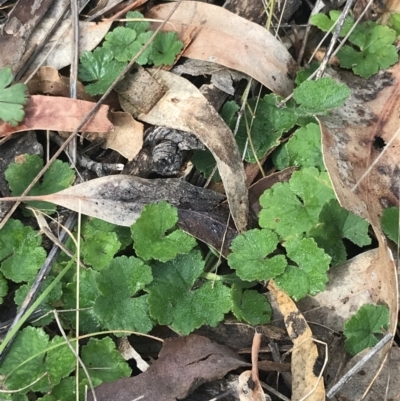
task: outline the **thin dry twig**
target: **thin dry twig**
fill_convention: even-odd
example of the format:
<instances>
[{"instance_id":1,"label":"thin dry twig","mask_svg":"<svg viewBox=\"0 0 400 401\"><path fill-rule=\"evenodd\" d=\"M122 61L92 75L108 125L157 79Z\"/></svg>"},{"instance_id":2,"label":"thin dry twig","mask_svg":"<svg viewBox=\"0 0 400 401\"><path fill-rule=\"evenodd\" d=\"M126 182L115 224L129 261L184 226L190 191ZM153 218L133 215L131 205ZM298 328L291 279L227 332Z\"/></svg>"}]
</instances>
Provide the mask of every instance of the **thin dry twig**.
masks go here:
<instances>
[{"instance_id":1,"label":"thin dry twig","mask_svg":"<svg viewBox=\"0 0 400 401\"><path fill-rule=\"evenodd\" d=\"M326 394L327 398L332 398L356 373L360 371L365 364L378 352L390 341L392 340L393 336L391 333L387 333L365 356L358 362L344 375L342 377Z\"/></svg>"},{"instance_id":2,"label":"thin dry twig","mask_svg":"<svg viewBox=\"0 0 400 401\"><path fill-rule=\"evenodd\" d=\"M349 11L355 0L347 0L344 8L338 20L337 25L326 53L322 61L316 77L318 79L322 77L334 50L334 47L339 37L340 32L342 28L346 17Z\"/></svg>"}]
</instances>

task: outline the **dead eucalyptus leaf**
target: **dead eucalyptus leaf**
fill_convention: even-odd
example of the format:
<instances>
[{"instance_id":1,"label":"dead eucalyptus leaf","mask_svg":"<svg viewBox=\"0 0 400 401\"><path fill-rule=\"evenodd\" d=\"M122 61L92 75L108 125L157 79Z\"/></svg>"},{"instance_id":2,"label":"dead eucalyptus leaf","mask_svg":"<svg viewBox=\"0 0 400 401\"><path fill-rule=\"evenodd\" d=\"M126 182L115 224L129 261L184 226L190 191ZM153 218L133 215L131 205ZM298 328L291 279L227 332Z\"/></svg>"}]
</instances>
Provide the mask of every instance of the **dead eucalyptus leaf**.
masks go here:
<instances>
[{"instance_id":1,"label":"dead eucalyptus leaf","mask_svg":"<svg viewBox=\"0 0 400 401\"><path fill-rule=\"evenodd\" d=\"M149 124L163 126L191 133L199 138L211 151L216 161L220 175L222 179L233 219L239 232L246 230L248 215L248 202L246 180L243 165L233 134L217 112L195 86L185 79L167 71L159 70L150 70L154 75L154 79L166 89L165 93L149 112L136 115L134 117ZM122 109L126 111L135 113L139 106L132 103L133 99L127 100L125 91L119 96ZM124 80L122 86L129 87L131 79L136 79L128 76Z\"/></svg>"},{"instance_id":2,"label":"dead eucalyptus leaf","mask_svg":"<svg viewBox=\"0 0 400 401\"><path fill-rule=\"evenodd\" d=\"M30 97L25 108L25 117L22 123L15 127L13 127L6 123L0 124L0 137L7 136L17 132L27 131L32 129L62 131L74 131L88 112L92 110L95 104L87 101L62 97L52 97L40 95L35 95ZM109 107L105 105L101 105L99 110L92 119L88 121L80 131L83 132L100 132L109 131L114 127L107 116Z\"/></svg>"},{"instance_id":3,"label":"dead eucalyptus leaf","mask_svg":"<svg viewBox=\"0 0 400 401\"><path fill-rule=\"evenodd\" d=\"M136 221L145 205L158 202L164 200L179 208L206 211L212 210L217 204L223 200L224 196L213 191L199 187L194 186L187 182L179 179L147 179L126 175L117 175L98 178L66 189L57 193L46 195L9 198L2 198L2 201L44 201L56 204L86 215L104 220L120 226L130 226Z\"/></svg>"},{"instance_id":4,"label":"dead eucalyptus leaf","mask_svg":"<svg viewBox=\"0 0 400 401\"><path fill-rule=\"evenodd\" d=\"M268 286L284 318L285 325L289 335L292 339L293 345L291 365L292 369L292 401L306 400L309 401L318 401L325 400L325 391L322 377L318 378L314 372L314 368L318 358L318 351L313 339L313 334L310 329L304 316L300 313L292 299L284 292L278 288L273 280L270 280Z\"/></svg>"},{"instance_id":5,"label":"dead eucalyptus leaf","mask_svg":"<svg viewBox=\"0 0 400 401\"><path fill-rule=\"evenodd\" d=\"M213 62L242 72L252 77L277 94L284 96L289 95L293 89L293 80L289 77L295 73L296 64L292 57L282 43L263 27L247 20L221 7L197 1L184 1L173 14L165 28L167 30L177 31L182 41L194 28L198 31L189 46L183 53L184 57ZM147 13L145 17L162 20L169 14L174 5L171 3L155 6Z\"/></svg>"},{"instance_id":6,"label":"dead eucalyptus leaf","mask_svg":"<svg viewBox=\"0 0 400 401\"><path fill-rule=\"evenodd\" d=\"M398 64L389 70L378 74L368 80L352 76L351 80L343 79L353 91L343 107L335 109L331 114L320 118L322 133L322 144L325 163L338 199L342 206L369 221L373 228L379 243L376 260L368 267L369 287L370 295L374 303L387 305L390 312L390 321L389 332L395 335L397 326L398 304L398 288L396 267L393 258L381 229L380 220L383 209L389 206L398 206L399 202L400 171L398 167L400 143L400 135L398 135L400 102L399 90L400 65ZM391 347L390 343L377 354L382 366Z\"/></svg>"},{"instance_id":7,"label":"dead eucalyptus leaf","mask_svg":"<svg viewBox=\"0 0 400 401\"><path fill-rule=\"evenodd\" d=\"M369 272L376 281L372 295L375 302L387 304L390 310L391 318L389 331L394 334L397 326L398 294L396 270L392 255L388 248L380 226L380 220L383 209L389 206L398 206L399 200L400 172L398 165L400 154L400 135L398 135L398 122L400 106L400 91L398 83L400 78L400 65L398 64L388 71L377 75L368 80L360 79L347 83L353 92L343 107L335 109L329 116L321 117L322 137L324 160L338 198L343 207L364 218L370 222L379 242L379 250L378 263L374 263Z\"/></svg>"}]
</instances>

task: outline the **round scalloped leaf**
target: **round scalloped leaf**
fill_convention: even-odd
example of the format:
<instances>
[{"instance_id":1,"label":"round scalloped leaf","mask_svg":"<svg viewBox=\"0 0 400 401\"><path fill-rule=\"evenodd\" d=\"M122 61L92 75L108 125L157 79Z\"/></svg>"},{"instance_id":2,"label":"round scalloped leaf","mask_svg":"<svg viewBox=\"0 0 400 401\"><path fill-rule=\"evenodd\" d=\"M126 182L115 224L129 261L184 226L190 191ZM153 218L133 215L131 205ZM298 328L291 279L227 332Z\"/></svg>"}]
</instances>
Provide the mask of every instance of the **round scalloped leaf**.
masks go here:
<instances>
[{"instance_id":1,"label":"round scalloped leaf","mask_svg":"<svg viewBox=\"0 0 400 401\"><path fill-rule=\"evenodd\" d=\"M258 280L268 280L277 276L283 272L287 264L286 258L282 255L268 256L277 249L278 241L278 237L275 233L268 229L258 230L260 229L253 229L239 235L232 241L231 248L232 252L228 257L228 263L231 268L235 269L238 276L243 280L249 281Z\"/></svg>"}]
</instances>

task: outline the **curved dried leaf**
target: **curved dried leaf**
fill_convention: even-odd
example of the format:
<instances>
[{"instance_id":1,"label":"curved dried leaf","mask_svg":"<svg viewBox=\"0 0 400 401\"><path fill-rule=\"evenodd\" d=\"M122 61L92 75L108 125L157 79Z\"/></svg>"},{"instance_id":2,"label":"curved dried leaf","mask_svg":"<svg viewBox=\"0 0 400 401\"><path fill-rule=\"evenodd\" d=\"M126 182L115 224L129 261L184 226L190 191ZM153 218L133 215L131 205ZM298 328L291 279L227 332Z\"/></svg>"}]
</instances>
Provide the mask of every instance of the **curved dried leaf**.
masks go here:
<instances>
[{"instance_id":1,"label":"curved dried leaf","mask_svg":"<svg viewBox=\"0 0 400 401\"><path fill-rule=\"evenodd\" d=\"M158 202L164 200L179 208L201 211L210 211L220 202L224 199L224 196L213 191L199 187L194 186L187 182L179 179L153 179L149 180L138 177L126 175L116 175L103 177L79 184L62 191L53 194L37 196L31 196L16 198L2 198L2 201L9 201L18 199L25 201L39 200L50 202L89 216L96 217L120 226L130 226L136 221L145 205Z\"/></svg>"},{"instance_id":2,"label":"curved dried leaf","mask_svg":"<svg viewBox=\"0 0 400 401\"><path fill-rule=\"evenodd\" d=\"M319 401L325 399L325 391L322 378L318 378L315 373L314 368L318 358L318 350L313 340L313 334L304 317L299 311L294 302L286 293L278 288L273 280L270 280L268 286L278 306L280 311L283 315L286 328L294 346L292 354L292 396L291 401L297 401L305 399L312 401Z\"/></svg>"},{"instance_id":3,"label":"curved dried leaf","mask_svg":"<svg viewBox=\"0 0 400 401\"><path fill-rule=\"evenodd\" d=\"M216 111L195 86L185 79L167 71L159 70L150 70L156 80L166 89L165 93L147 113L143 113L133 116L149 124L163 126L191 133L199 138L211 151L216 161L220 175L222 179L233 219L239 232L246 230L248 214L248 202L245 172L237 146L231 131ZM133 106L134 110L138 110L138 105L128 102L125 98L126 94L121 95L123 85L119 85L121 107L126 111L131 111ZM127 87L131 87L130 80L135 80L135 76L125 77L123 82Z\"/></svg>"},{"instance_id":4,"label":"curved dried leaf","mask_svg":"<svg viewBox=\"0 0 400 401\"><path fill-rule=\"evenodd\" d=\"M209 61L240 71L249 75L277 94L284 96L289 95L293 89L293 82L289 77L295 72L296 64L292 57L282 43L278 40L263 27L247 20L223 8L202 2L186 1L179 6L170 19L164 29L177 31L182 41L196 29L196 34L191 43L183 53L183 57ZM173 3L155 6L145 17L163 20L169 14L174 5Z\"/></svg>"}]
</instances>

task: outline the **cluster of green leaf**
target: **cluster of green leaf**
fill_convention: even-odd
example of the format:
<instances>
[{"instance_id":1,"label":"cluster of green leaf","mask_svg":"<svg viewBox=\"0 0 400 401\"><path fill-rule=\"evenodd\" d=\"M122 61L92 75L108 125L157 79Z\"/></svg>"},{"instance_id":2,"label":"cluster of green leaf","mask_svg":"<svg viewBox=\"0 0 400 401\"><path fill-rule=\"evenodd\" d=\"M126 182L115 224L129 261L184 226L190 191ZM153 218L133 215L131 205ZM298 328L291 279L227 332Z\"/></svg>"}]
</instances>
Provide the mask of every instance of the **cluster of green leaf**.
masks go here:
<instances>
[{"instance_id":1,"label":"cluster of green leaf","mask_svg":"<svg viewBox=\"0 0 400 401\"><path fill-rule=\"evenodd\" d=\"M77 273L69 272L52 290L41 306L42 310L62 309L67 310L60 315L64 328L71 328L70 336L73 343L73 331L76 327L76 313L67 311L76 308L77 284L79 279L79 321L80 333L91 333L103 330L113 330L118 336L118 329L147 333L157 324L169 325L178 332L186 335L204 324L214 326L223 320L226 313L232 312L238 319L256 325L270 322L271 308L264 296L256 291L247 289L248 285L240 280L212 275L207 277L204 259L194 238L176 228L177 210L166 202L145 206L140 217L132 227L121 227L95 219L87 219L82 223L81 238L81 252L86 268ZM18 334L17 340L0 369L4 387L10 390L23 389L18 394L24 401L31 391L43 394L42 400L50 401L60 399L68 401L74 397L74 378L71 374L75 358L61 337L55 336L50 340L42 328L29 327ZM41 235L17 220L10 220L0 232L1 266L0 295L7 295L8 285L11 281L20 286L15 293L14 300L17 305L21 304L35 275L47 256L41 245ZM126 362L117 357L113 341L107 337L100 341L93 339L82 348L82 360L89 369L93 383L97 385L105 381L112 381L130 374L130 370ZM62 254L45 284L45 288L53 282L55 276L67 263L66 255ZM45 319L41 319L36 325L48 325L53 319L53 314L49 314ZM82 396L84 385L88 383L84 373L79 373ZM32 158L27 156L21 166L32 168ZM70 241L66 245L74 252L74 243ZM7 174L12 181L17 179L15 174ZM59 366L54 363L54 355L58 355ZM10 393L6 399L17 399ZM132 254L119 256L120 252ZM10 165L10 172L16 167Z\"/></svg>"},{"instance_id":2,"label":"cluster of green leaf","mask_svg":"<svg viewBox=\"0 0 400 401\"><path fill-rule=\"evenodd\" d=\"M348 39L351 45L346 45L341 48L337 54L342 68L352 69L353 72L361 77L368 78L377 73L381 69L387 69L398 61L398 54L394 43L396 39L397 35L396 31L386 26L380 25L372 21L366 21L359 24L354 27L354 21L352 17L347 16L339 36L344 37L349 33L350 29L354 28ZM311 23L320 29L325 32L329 31L340 16L341 12L333 9L329 14L329 17L323 14L317 14L311 17ZM391 22L395 29L398 27L398 16L393 16Z\"/></svg>"},{"instance_id":3,"label":"cluster of green leaf","mask_svg":"<svg viewBox=\"0 0 400 401\"><path fill-rule=\"evenodd\" d=\"M333 79L327 77L316 81L306 81L307 75L300 71L296 81L300 85L294 90L293 99L281 105L281 98L273 94L269 94L260 99L253 98L248 101L245 112L240 121L235 139L240 151L244 156L245 161L253 163L260 159L266 154L276 148L281 142L284 136L298 126L298 131L288 145L281 149L282 153L279 157L274 154L274 161L279 169L282 169L290 164L293 165L305 163L309 166L316 166L323 169L323 164L320 149L320 136L318 126L309 123L315 122L314 115L328 114L333 108L341 106L349 95L351 90L345 85L336 83ZM208 176L216 165L211 153L205 151L198 151L192 161L201 172ZM237 123L237 112L240 108L233 100L224 105L221 115L233 132ZM295 164L290 163L296 160Z\"/></svg>"},{"instance_id":4,"label":"cluster of green leaf","mask_svg":"<svg viewBox=\"0 0 400 401\"><path fill-rule=\"evenodd\" d=\"M46 259L46 252L41 245L41 236L29 226L24 226L19 220L9 220L0 232L0 304L2 303L2 299L8 292L9 283L23 283L16 292L15 300L18 306L22 303L24 294L26 294L38 271ZM16 196L21 194L43 167L43 160L37 155L22 155L18 162L10 163L5 173L12 194ZM67 188L72 182L74 173L67 163L56 161L44 175L42 180L30 191L29 195L47 194ZM52 214L55 210L55 205L44 202L29 202L30 205Z\"/></svg>"},{"instance_id":5,"label":"cluster of green leaf","mask_svg":"<svg viewBox=\"0 0 400 401\"><path fill-rule=\"evenodd\" d=\"M5 388L19 392L13 394L2 393L2 400L28 401L29 392L33 392L44 394L37 401L76 401L75 377L69 375L74 371L76 364L76 358L63 337L55 335L51 340L43 328L25 327L18 335L7 357L0 367L0 372ZM92 337L87 344L82 346L80 356L90 375L91 381L95 387L104 382L111 382L123 377L128 377L131 373L131 369L116 348L114 341L109 336L99 340ZM80 399L84 399L85 389L88 385L88 380L83 369L79 369L80 382L79 387ZM75 339L69 339L71 345L75 347Z\"/></svg>"},{"instance_id":6,"label":"cluster of green leaf","mask_svg":"<svg viewBox=\"0 0 400 401\"><path fill-rule=\"evenodd\" d=\"M0 119L12 126L15 126L24 119L25 113L23 106L28 102L27 91L27 85L22 83L14 84L10 86L14 79L14 76L10 67L6 67L0 70Z\"/></svg>"},{"instance_id":7,"label":"cluster of green leaf","mask_svg":"<svg viewBox=\"0 0 400 401\"><path fill-rule=\"evenodd\" d=\"M326 172L320 172L316 167L303 167L300 171L294 172L289 181L276 184L264 192L260 199L262 209L259 216L260 229L254 229L236 237L232 243L232 252L228 257L228 262L242 280L265 280L274 279L281 288L297 301L308 294L313 295L323 290L327 281L327 271L330 264L336 265L346 260L347 256L343 238L348 239L359 246L370 244L371 239L368 235L368 223L362 219L340 207L337 201Z\"/></svg>"},{"instance_id":8,"label":"cluster of green leaf","mask_svg":"<svg viewBox=\"0 0 400 401\"><path fill-rule=\"evenodd\" d=\"M140 21L144 17L139 11L127 12L126 18L137 20L125 23L125 27L117 27L105 36L105 41L102 47L98 47L92 52L86 51L80 59L79 72L79 77L82 81L91 83L84 88L88 93L92 95L104 94L117 77L142 48L145 43L150 39L154 32L149 29L150 23L147 21ZM176 57L183 48L183 44L178 38L176 32L159 32L150 45L140 56L136 62L140 65L153 65L157 66L166 65L172 65Z\"/></svg>"}]
</instances>

